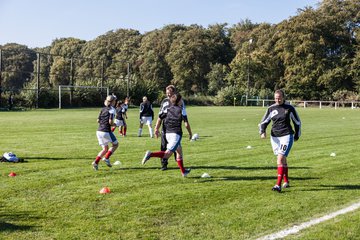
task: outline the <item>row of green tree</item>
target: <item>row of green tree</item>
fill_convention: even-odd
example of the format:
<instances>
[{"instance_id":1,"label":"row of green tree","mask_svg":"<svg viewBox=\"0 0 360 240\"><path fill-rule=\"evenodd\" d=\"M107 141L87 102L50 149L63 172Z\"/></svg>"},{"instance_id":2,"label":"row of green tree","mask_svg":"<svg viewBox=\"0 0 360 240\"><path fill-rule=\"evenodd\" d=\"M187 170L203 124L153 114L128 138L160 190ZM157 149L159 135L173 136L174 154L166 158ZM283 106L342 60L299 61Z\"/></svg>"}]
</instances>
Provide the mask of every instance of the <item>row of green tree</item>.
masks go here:
<instances>
[{"instance_id":1,"label":"row of green tree","mask_svg":"<svg viewBox=\"0 0 360 240\"><path fill-rule=\"evenodd\" d=\"M55 39L51 45L43 48L30 49L25 45L7 44L1 47L1 86L3 90L15 89L23 91L36 88L38 81L43 92L52 91L59 85L70 85L107 86L122 97L128 94L133 98L147 95L154 100L162 97L161 93L168 84L175 84L187 98L206 98L219 105L232 104L234 98L239 99L246 95L264 98L271 96L274 89L283 88L289 98L307 100L358 100L360 87L360 0L322 0L317 8L307 7L299 9L297 15L278 24L256 23L246 20L232 26L225 24L215 24L205 28L198 25L168 25L143 34L136 30L128 29L120 29L108 32L91 41L69 38ZM29 99L34 99L32 92Z\"/></svg>"}]
</instances>

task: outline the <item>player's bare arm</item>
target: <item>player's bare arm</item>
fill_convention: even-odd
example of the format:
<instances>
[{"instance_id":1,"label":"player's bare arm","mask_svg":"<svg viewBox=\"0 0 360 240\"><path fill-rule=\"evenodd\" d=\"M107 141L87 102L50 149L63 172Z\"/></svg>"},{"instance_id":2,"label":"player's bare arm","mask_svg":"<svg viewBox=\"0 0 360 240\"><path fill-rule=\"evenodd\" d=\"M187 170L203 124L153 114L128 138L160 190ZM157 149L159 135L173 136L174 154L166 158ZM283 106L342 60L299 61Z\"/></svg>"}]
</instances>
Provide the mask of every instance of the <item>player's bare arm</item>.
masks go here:
<instances>
[{"instance_id":1,"label":"player's bare arm","mask_svg":"<svg viewBox=\"0 0 360 240\"><path fill-rule=\"evenodd\" d=\"M185 126L189 134L189 138L191 141L192 137L192 133L191 128L189 122L185 122Z\"/></svg>"},{"instance_id":2,"label":"player's bare arm","mask_svg":"<svg viewBox=\"0 0 360 240\"><path fill-rule=\"evenodd\" d=\"M158 138L159 134L159 128L160 130L162 120L159 118L158 118L156 123L154 133L156 138Z\"/></svg>"}]
</instances>

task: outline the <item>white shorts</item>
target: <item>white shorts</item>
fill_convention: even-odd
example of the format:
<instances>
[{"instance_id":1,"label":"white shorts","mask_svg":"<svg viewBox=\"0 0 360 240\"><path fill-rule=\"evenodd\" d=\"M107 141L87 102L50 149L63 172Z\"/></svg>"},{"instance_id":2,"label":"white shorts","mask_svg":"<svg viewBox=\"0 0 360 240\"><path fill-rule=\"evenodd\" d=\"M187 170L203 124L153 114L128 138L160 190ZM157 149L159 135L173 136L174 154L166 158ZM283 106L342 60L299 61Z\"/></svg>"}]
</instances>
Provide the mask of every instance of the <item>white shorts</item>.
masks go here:
<instances>
[{"instance_id":1,"label":"white shorts","mask_svg":"<svg viewBox=\"0 0 360 240\"><path fill-rule=\"evenodd\" d=\"M166 139L168 143L167 146L167 150L172 151L170 152L175 152L178 147L181 146L181 142L182 136L179 135L175 133L166 133Z\"/></svg>"},{"instance_id":2,"label":"white shorts","mask_svg":"<svg viewBox=\"0 0 360 240\"><path fill-rule=\"evenodd\" d=\"M98 141L100 146L106 146L110 143L117 144L118 142L115 135L111 132L107 132L97 131L96 133Z\"/></svg>"},{"instance_id":3,"label":"white shorts","mask_svg":"<svg viewBox=\"0 0 360 240\"><path fill-rule=\"evenodd\" d=\"M150 125L152 124L152 117L147 117L143 116L140 121L141 124Z\"/></svg>"},{"instance_id":4,"label":"white shorts","mask_svg":"<svg viewBox=\"0 0 360 240\"><path fill-rule=\"evenodd\" d=\"M292 134L288 135L287 135L280 137L275 137L271 136L271 143L274 154L274 155L278 155L280 154L287 157L292 147L294 139Z\"/></svg>"},{"instance_id":5,"label":"white shorts","mask_svg":"<svg viewBox=\"0 0 360 240\"><path fill-rule=\"evenodd\" d=\"M124 120L121 120L115 119L115 122L114 122L117 127L121 126L125 126L125 124Z\"/></svg>"}]
</instances>

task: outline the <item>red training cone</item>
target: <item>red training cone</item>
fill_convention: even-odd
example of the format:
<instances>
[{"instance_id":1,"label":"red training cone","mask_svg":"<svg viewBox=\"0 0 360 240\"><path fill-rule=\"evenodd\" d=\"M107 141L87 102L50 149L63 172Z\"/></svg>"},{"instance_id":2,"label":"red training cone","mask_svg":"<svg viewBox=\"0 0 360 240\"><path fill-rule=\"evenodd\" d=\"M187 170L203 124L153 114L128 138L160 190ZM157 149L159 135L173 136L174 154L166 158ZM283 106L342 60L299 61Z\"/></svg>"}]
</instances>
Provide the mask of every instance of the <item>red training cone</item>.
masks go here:
<instances>
[{"instance_id":1,"label":"red training cone","mask_svg":"<svg viewBox=\"0 0 360 240\"><path fill-rule=\"evenodd\" d=\"M99 193L102 194L107 194L111 192L109 188L107 187L105 187L101 189Z\"/></svg>"},{"instance_id":2,"label":"red training cone","mask_svg":"<svg viewBox=\"0 0 360 240\"><path fill-rule=\"evenodd\" d=\"M7 176L11 177L15 177L16 175L17 174L13 172L9 172L11 173Z\"/></svg>"}]
</instances>

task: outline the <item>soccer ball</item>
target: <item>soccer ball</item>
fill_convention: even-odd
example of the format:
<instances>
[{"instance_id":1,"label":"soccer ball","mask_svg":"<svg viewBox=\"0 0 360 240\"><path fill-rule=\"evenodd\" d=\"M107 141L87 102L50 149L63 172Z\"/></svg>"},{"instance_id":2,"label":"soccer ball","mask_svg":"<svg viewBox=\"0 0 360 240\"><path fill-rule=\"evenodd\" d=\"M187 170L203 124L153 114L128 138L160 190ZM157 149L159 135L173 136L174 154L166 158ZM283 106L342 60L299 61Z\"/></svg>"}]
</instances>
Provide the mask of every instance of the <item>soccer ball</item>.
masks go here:
<instances>
[{"instance_id":1,"label":"soccer ball","mask_svg":"<svg viewBox=\"0 0 360 240\"><path fill-rule=\"evenodd\" d=\"M199 139L199 135L196 133L194 134L193 135L191 139L193 141L195 141Z\"/></svg>"}]
</instances>

